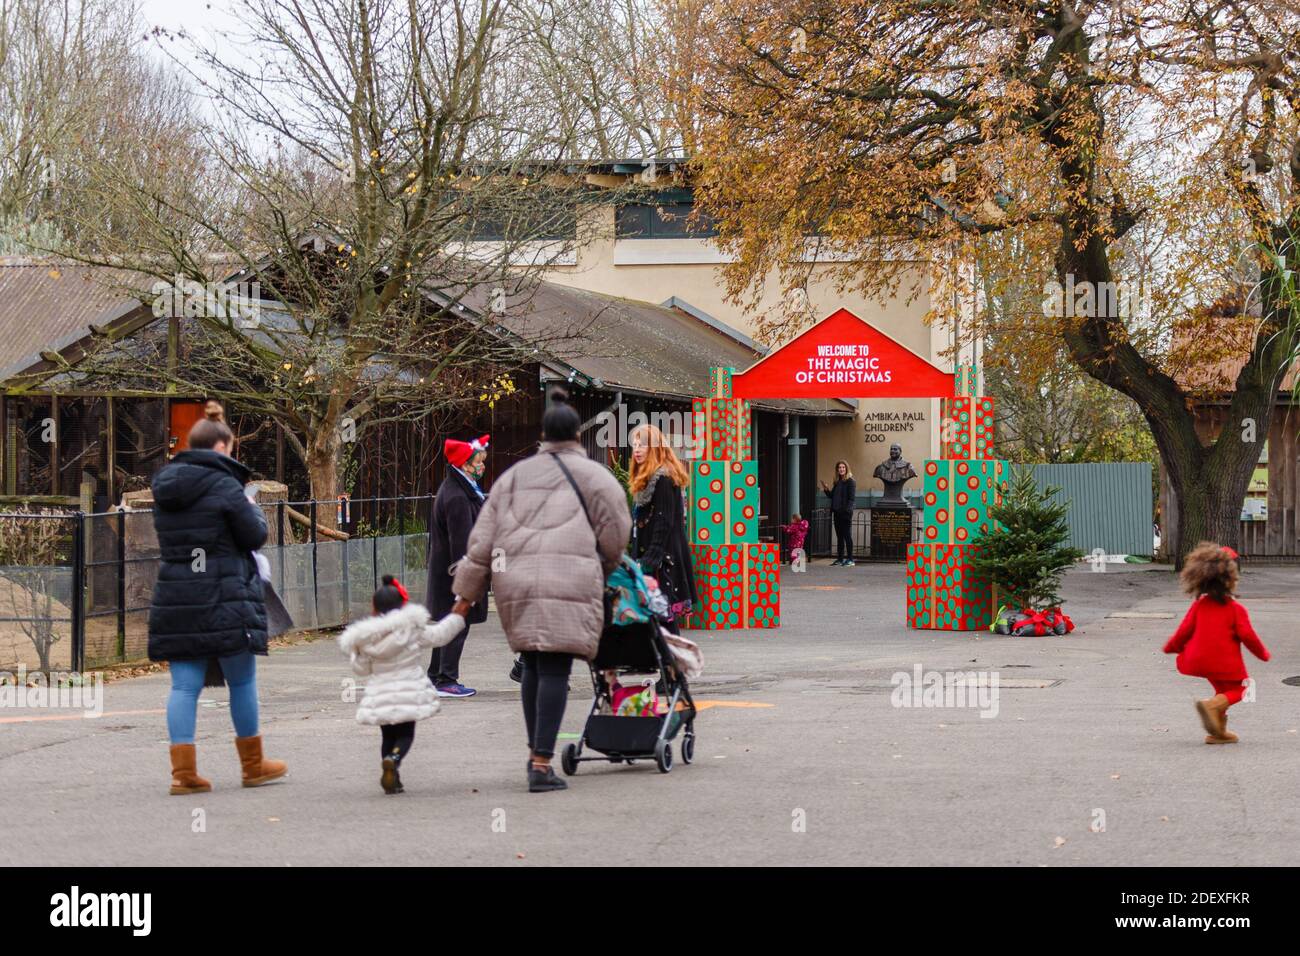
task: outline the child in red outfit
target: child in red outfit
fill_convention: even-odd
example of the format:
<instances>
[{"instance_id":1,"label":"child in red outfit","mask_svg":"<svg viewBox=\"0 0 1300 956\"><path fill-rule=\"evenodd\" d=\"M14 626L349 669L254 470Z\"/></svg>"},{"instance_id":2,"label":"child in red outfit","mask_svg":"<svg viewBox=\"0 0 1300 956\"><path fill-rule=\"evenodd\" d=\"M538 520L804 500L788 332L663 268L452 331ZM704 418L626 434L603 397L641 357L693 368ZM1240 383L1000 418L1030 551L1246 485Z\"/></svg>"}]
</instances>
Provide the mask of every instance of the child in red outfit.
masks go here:
<instances>
[{"instance_id":1,"label":"child in red outfit","mask_svg":"<svg viewBox=\"0 0 1300 956\"><path fill-rule=\"evenodd\" d=\"M1261 661L1269 660L1270 654L1253 629L1245 608L1233 596L1239 577L1236 551L1203 541L1188 556L1181 576L1185 591L1197 596L1179 628L1164 646L1164 653L1177 653L1176 665L1180 673L1209 680L1215 692L1212 698L1196 701L1196 708L1208 733L1204 741L1208 744L1235 743L1239 738L1225 727L1227 709L1242 699L1247 674L1241 650L1242 643Z\"/></svg>"}]
</instances>

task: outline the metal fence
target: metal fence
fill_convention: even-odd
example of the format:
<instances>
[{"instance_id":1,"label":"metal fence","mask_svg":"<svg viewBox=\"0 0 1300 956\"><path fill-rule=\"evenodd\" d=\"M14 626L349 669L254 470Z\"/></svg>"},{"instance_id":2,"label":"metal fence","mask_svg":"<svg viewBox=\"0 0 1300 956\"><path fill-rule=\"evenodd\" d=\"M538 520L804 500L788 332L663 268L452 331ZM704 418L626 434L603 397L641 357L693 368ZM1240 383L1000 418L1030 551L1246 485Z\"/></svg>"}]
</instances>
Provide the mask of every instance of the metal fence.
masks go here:
<instances>
[{"instance_id":1,"label":"metal fence","mask_svg":"<svg viewBox=\"0 0 1300 956\"><path fill-rule=\"evenodd\" d=\"M1152 466L1147 462L1123 463L1042 464L1029 466L1039 487L1054 487L1059 489L1053 498L1069 503L1066 519L1070 534L1067 544L1089 553L1099 549L1109 554L1153 555L1154 541Z\"/></svg>"},{"instance_id":2,"label":"metal fence","mask_svg":"<svg viewBox=\"0 0 1300 956\"><path fill-rule=\"evenodd\" d=\"M146 659L148 610L160 559L151 510L94 513L0 514L0 670L18 667L77 670ZM414 601L426 599L427 533L434 496L414 498L374 498L347 502L270 502L262 505L269 527L268 544L261 550L270 562L272 583L298 629L339 626L370 613L370 599L383 574L393 574L403 581Z\"/></svg>"},{"instance_id":3,"label":"metal fence","mask_svg":"<svg viewBox=\"0 0 1300 956\"><path fill-rule=\"evenodd\" d=\"M809 532L806 544L806 549L809 557L834 556L837 552L837 542L834 535L831 511L827 508L814 510L809 516ZM851 520L850 535L854 560L871 560L903 562L907 559L895 553L880 555L873 554L871 546L871 509L855 509ZM911 542L920 541L921 509L912 509Z\"/></svg>"}]
</instances>

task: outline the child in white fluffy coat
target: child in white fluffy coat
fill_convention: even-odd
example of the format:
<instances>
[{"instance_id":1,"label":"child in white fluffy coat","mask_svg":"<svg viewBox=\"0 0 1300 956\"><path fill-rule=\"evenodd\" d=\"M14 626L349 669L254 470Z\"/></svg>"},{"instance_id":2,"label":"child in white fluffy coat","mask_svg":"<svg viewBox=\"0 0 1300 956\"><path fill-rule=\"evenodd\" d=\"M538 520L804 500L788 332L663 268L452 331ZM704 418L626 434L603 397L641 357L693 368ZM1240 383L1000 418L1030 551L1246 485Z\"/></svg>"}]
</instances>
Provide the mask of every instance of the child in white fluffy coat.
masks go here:
<instances>
[{"instance_id":1,"label":"child in white fluffy coat","mask_svg":"<svg viewBox=\"0 0 1300 956\"><path fill-rule=\"evenodd\" d=\"M407 592L396 578L386 574L372 601L376 615L351 624L339 637L339 647L349 656L354 673L369 678L355 717L358 723L381 726L381 786L388 795L403 792L398 768L412 745L416 722L438 713L439 699L427 673L428 650L448 644L465 626L464 619L453 612L434 624L423 605L409 603Z\"/></svg>"}]
</instances>

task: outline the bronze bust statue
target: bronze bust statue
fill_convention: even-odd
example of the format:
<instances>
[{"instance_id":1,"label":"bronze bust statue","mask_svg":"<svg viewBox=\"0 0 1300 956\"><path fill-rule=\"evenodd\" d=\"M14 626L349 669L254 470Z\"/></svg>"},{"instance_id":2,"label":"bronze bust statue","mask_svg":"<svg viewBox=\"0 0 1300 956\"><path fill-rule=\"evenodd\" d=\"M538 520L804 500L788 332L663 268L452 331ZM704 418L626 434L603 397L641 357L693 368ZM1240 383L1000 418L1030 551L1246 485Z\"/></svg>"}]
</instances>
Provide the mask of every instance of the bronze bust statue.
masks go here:
<instances>
[{"instance_id":1,"label":"bronze bust statue","mask_svg":"<svg viewBox=\"0 0 1300 956\"><path fill-rule=\"evenodd\" d=\"M880 503L893 504L908 504L902 496L902 489L907 480L916 477L916 473L909 462L901 458L901 445L891 444L889 458L878 465L874 471L874 477L880 479L884 485L885 493Z\"/></svg>"}]
</instances>

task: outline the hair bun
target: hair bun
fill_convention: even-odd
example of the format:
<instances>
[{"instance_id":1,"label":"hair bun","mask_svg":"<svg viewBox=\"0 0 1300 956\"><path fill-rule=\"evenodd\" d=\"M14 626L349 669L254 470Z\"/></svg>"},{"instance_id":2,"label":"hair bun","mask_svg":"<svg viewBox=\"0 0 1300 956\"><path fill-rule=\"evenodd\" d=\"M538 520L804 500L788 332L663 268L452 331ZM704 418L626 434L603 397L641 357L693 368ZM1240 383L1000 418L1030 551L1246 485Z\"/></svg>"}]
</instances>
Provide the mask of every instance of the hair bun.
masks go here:
<instances>
[{"instance_id":1,"label":"hair bun","mask_svg":"<svg viewBox=\"0 0 1300 956\"><path fill-rule=\"evenodd\" d=\"M396 578L390 574L384 574L381 579L382 583L387 586L394 586L396 582Z\"/></svg>"},{"instance_id":2,"label":"hair bun","mask_svg":"<svg viewBox=\"0 0 1300 956\"><path fill-rule=\"evenodd\" d=\"M567 391L561 387L556 387L549 392L549 399L552 404L568 404L569 400L569 395Z\"/></svg>"}]
</instances>

